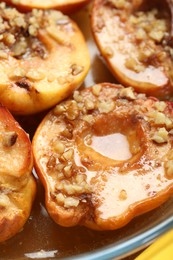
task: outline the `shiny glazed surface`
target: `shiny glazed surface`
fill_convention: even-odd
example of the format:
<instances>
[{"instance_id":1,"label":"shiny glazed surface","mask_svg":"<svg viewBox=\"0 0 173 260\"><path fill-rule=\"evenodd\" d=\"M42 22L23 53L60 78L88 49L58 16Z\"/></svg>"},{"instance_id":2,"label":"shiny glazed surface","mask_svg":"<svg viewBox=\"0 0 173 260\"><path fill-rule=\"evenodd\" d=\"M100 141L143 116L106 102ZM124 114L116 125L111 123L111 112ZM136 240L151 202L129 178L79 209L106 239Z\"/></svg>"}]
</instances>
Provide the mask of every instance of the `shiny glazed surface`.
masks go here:
<instances>
[{"instance_id":1,"label":"shiny glazed surface","mask_svg":"<svg viewBox=\"0 0 173 260\"><path fill-rule=\"evenodd\" d=\"M171 199L166 203L157 209L135 219L125 227L115 231L105 231L103 232L93 231L83 227L65 228L56 225L50 218L44 208L44 190L38 181L38 191L31 217L25 226L23 230L12 239L0 245L0 260L19 259L44 259L63 258L82 253L90 252L96 249L100 249L106 246L109 246L115 242L118 248L119 243L126 242L131 238L142 233L143 232L148 230L167 218L173 214L172 205L173 200ZM115 80L104 65L98 53L98 51L91 37L89 26L85 26L89 23L88 13L85 9L79 13L77 13L74 17L84 32L90 51L92 63L92 67L83 85L84 86L90 86L94 83L98 83L104 81L115 82ZM17 118L26 131L32 136L38 123L39 123L43 115L39 115L36 117L21 117ZM92 259L87 255L85 259ZM158 231L156 235L160 235ZM140 245L136 244L137 248ZM107 257L102 259L109 259Z\"/></svg>"},{"instance_id":2,"label":"shiny glazed surface","mask_svg":"<svg viewBox=\"0 0 173 260\"><path fill-rule=\"evenodd\" d=\"M46 207L50 215L56 223L66 227L82 225L98 230L114 230L125 225L134 217L157 207L167 200L173 193L172 166L172 135L168 133L173 125L171 121L172 115L172 103L160 101L133 92L131 88L124 88L120 85L101 83L74 93L73 98L62 102L47 114L35 132L32 144L36 171L45 188L46 196ZM114 155L113 147L126 149L127 145L120 140L121 147L114 138L115 134L126 137L129 147L130 153L127 159L120 159L119 153L115 151L116 160L109 157ZM107 156L99 151L95 139L99 142L100 148L106 152L106 145L111 144L109 149L112 154ZM162 120L162 128L158 116L168 120ZM163 113L157 111L164 108Z\"/></svg>"},{"instance_id":3,"label":"shiny glazed surface","mask_svg":"<svg viewBox=\"0 0 173 260\"><path fill-rule=\"evenodd\" d=\"M95 0L91 16L91 21L93 34L98 47L106 63L114 75L120 82L126 86L133 86L135 90L149 95L153 95L163 99L169 99L172 95L172 58L169 51L172 48L166 39L167 36L171 40L171 20L172 4L167 3L171 1L146 1L142 0L136 1L127 0L123 1L99 0Z\"/></svg>"}]
</instances>

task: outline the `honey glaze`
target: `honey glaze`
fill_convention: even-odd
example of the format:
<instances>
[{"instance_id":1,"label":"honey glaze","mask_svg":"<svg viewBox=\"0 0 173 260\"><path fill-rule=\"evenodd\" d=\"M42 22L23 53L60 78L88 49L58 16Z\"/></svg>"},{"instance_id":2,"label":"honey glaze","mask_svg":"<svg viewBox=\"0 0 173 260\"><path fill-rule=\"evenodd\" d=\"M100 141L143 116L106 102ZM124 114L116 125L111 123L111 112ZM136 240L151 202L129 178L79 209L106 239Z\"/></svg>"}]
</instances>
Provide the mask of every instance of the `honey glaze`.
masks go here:
<instances>
[{"instance_id":1,"label":"honey glaze","mask_svg":"<svg viewBox=\"0 0 173 260\"><path fill-rule=\"evenodd\" d=\"M140 203L146 211L145 201L148 199L150 201L155 200L160 193L167 189L168 185L172 183L172 179L165 176L164 166L162 162L156 164L155 159L147 159L146 146L145 141L140 138L139 132L141 131L145 133L144 129L139 126L136 130L134 126L134 121L127 117L125 120L109 114L100 116L95 122L91 131L86 131L80 135L78 135L77 148L75 152L75 164L85 168L85 172L87 176L87 181L93 188L93 198L92 202L94 206L96 201L96 214L98 218L105 219L118 219L124 214L129 214L131 207L131 210L136 207L140 208ZM160 153L164 154L169 147L164 146L160 147ZM136 158L139 158L138 166L132 163ZM150 146L150 153L152 152L152 148ZM87 163L87 158L89 161L92 163Z\"/></svg>"},{"instance_id":2,"label":"honey glaze","mask_svg":"<svg viewBox=\"0 0 173 260\"><path fill-rule=\"evenodd\" d=\"M131 157L131 153L130 151L128 142L126 136L120 133L115 133L113 134L112 134L104 136L92 136L92 142L90 146L96 151L107 157L117 160L126 160L130 158Z\"/></svg>"}]
</instances>

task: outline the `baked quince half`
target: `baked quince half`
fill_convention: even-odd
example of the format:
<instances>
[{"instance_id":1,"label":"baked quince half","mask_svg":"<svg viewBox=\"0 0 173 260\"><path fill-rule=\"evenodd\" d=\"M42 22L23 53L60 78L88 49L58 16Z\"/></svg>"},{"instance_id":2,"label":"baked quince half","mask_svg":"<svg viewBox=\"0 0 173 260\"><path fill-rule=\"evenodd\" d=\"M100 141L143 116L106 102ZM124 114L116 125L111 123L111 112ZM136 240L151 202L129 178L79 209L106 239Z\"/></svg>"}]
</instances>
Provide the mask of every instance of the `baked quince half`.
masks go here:
<instances>
[{"instance_id":1,"label":"baked quince half","mask_svg":"<svg viewBox=\"0 0 173 260\"><path fill-rule=\"evenodd\" d=\"M51 9L57 9L63 12L64 13L71 13L78 10L91 1L89 0L43 0L45 1L39 0L5 0L4 2L8 3L6 4L12 5L19 9L23 11L30 11L33 9L44 9L42 10Z\"/></svg>"},{"instance_id":2,"label":"baked quince half","mask_svg":"<svg viewBox=\"0 0 173 260\"><path fill-rule=\"evenodd\" d=\"M0 171L0 243L10 238L20 231L29 217L36 190L36 184L33 176L31 172L32 171L33 163L31 144L28 136L15 120L5 107L0 105Z\"/></svg>"},{"instance_id":3,"label":"baked quince half","mask_svg":"<svg viewBox=\"0 0 173 260\"><path fill-rule=\"evenodd\" d=\"M136 216L156 208L168 199L173 193L173 107L172 103L161 101L155 98L147 98L145 94L138 94L130 87L126 88L122 86L108 83L102 83L79 91L75 91L73 97L57 105L53 110L48 113L39 126L35 134L32 145L36 170L45 188L46 206L50 215L58 224L65 226L84 225L95 230L113 230L123 226Z\"/></svg>"},{"instance_id":4,"label":"baked quince half","mask_svg":"<svg viewBox=\"0 0 173 260\"><path fill-rule=\"evenodd\" d=\"M15 8L7 7L4 3L0 3L0 12L2 32L0 39L0 100L13 114L31 114L45 110L53 106L66 97L81 84L87 74L90 64L90 60L88 50L83 35L75 23L68 17L58 11L52 10L45 11L39 10L33 10L32 12L25 14L18 12Z\"/></svg>"},{"instance_id":5,"label":"baked quince half","mask_svg":"<svg viewBox=\"0 0 173 260\"><path fill-rule=\"evenodd\" d=\"M173 61L172 57L173 51L173 31L172 24L173 4L170 0L164 1L156 0L152 1L144 0L134 1L128 0L95 0L92 10L91 19L92 32L96 43L106 63L113 74L119 82L126 86L133 86L136 91L148 94L163 99L168 99L173 96L173 76L172 71Z\"/></svg>"}]
</instances>

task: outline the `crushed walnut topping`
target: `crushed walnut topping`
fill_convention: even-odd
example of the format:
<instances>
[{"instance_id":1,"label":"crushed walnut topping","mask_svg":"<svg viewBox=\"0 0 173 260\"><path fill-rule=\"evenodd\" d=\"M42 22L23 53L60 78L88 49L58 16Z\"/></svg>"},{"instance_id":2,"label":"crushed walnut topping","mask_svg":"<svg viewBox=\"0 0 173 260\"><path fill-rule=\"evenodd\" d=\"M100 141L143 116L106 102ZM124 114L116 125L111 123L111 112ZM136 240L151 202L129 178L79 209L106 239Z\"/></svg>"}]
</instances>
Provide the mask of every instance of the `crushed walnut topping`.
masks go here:
<instances>
[{"instance_id":1,"label":"crushed walnut topping","mask_svg":"<svg viewBox=\"0 0 173 260\"><path fill-rule=\"evenodd\" d=\"M130 100L132 100L136 99L136 96L135 96L133 88L129 87L125 88L124 88L120 90L120 92L119 96L122 98L126 98Z\"/></svg>"},{"instance_id":2,"label":"crushed walnut topping","mask_svg":"<svg viewBox=\"0 0 173 260\"><path fill-rule=\"evenodd\" d=\"M151 90L147 87L143 87L149 83L153 89L152 85L163 86L165 87L166 91L157 90L153 91L154 95L167 99L170 94L172 96L173 75L172 70L173 47L172 40L172 18L171 1L144 1L117 0L103 0L96 3L91 14L93 19L92 28L98 46L100 51L108 66L117 78L117 80L125 84L134 84L134 88L138 91L144 92L151 95ZM166 90L165 84L169 85Z\"/></svg>"},{"instance_id":3,"label":"crushed walnut topping","mask_svg":"<svg viewBox=\"0 0 173 260\"><path fill-rule=\"evenodd\" d=\"M48 55L48 50L45 44L39 40L39 30L47 30L48 33L52 33L52 35L55 30L58 38L58 32L56 28L64 26L69 23L68 17L64 15L59 11L51 10L46 11L33 9L30 13L25 14L20 12L16 9L12 7L7 7L4 3L0 3L0 58L6 59L9 52L11 56L12 56L18 59L23 59L30 56L33 57L38 56L42 59L46 59ZM37 74L31 71L27 73L29 78L38 79L43 78L43 75L39 73ZM66 21L66 23L61 23L61 21Z\"/></svg>"},{"instance_id":4,"label":"crushed walnut topping","mask_svg":"<svg viewBox=\"0 0 173 260\"><path fill-rule=\"evenodd\" d=\"M84 68L83 67L76 64L72 64L71 67L71 72L73 76L75 76L79 74L83 71Z\"/></svg>"},{"instance_id":5,"label":"crushed walnut topping","mask_svg":"<svg viewBox=\"0 0 173 260\"><path fill-rule=\"evenodd\" d=\"M107 182L107 176L101 176L105 169L101 161L97 160L96 151L91 150L94 145L94 136L103 136L123 131L123 135L127 135L132 156L142 153L144 154L138 163L140 168L138 174L142 171L147 172L151 170L151 168L156 167L160 169L165 162L165 158L162 154L165 148L166 154L169 149L171 151L171 132L172 112L169 108L169 103L151 98L147 98L145 94L141 94L134 91L132 87L123 88L123 86L105 83L98 84L90 88L74 91L73 96L57 105L49 114L46 125L50 131L45 135L44 131L43 138L47 139L48 145L48 149L41 144L41 154L43 149L45 153L43 163L50 178L53 178L52 197L57 204L62 207L69 210L79 209L84 203L88 204L93 203L92 199L94 192L94 182L97 182L97 177L89 181L87 173L90 171L99 173L103 182ZM128 190L122 187L117 194L119 201L123 202L129 198L129 194ZM172 165L170 162L165 165L165 170L169 176L172 174ZM126 161L123 167L129 169L131 163ZM171 161L173 157L172 152L170 152L166 159ZM118 165L117 167L120 175L123 170ZM114 169L107 164L106 169ZM163 149L160 156L159 149Z\"/></svg>"},{"instance_id":6,"label":"crushed walnut topping","mask_svg":"<svg viewBox=\"0 0 173 260\"><path fill-rule=\"evenodd\" d=\"M135 44L138 54L136 58L132 57L126 60L125 65L128 69L132 70L138 73L145 70L146 67L150 65L157 66L163 62L165 63L169 53L170 53L172 48L169 46L164 44L169 33L169 15L162 9L162 15L160 9L153 8L146 11L138 10L131 13L125 27L127 31L129 31L131 36L130 39L133 44ZM157 46L160 44L161 48ZM124 2L129 2L128 0Z\"/></svg>"},{"instance_id":7,"label":"crushed walnut topping","mask_svg":"<svg viewBox=\"0 0 173 260\"><path fill-rule=\"evenodd\" d=\"M151 138L151 140L155 141L157 143L163 143L168 142L168 131L163 127L161 128L159 128L158 131L157 130Z\"/></svg>"}]
</instances>

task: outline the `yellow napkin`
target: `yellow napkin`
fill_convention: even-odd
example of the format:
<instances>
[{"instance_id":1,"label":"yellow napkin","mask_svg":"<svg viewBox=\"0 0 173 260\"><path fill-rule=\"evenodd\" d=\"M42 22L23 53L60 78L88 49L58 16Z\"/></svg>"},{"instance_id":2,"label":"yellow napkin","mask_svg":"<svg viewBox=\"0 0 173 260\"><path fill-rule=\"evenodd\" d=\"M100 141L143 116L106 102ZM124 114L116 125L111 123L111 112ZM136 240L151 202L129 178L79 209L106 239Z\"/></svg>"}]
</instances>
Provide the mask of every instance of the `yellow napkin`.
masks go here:
<instances>
[{"instance_id":1,"label":"yellow napkin","mask_svg":"<svg viewBox=\"0 0 173 260\"><path fill-rule=\"evenodd\" d=\"M158 239L150 246L138 256L135 260L172 260L173 258L173 229L162 236Z\"/></svg>"}]
</instances>

